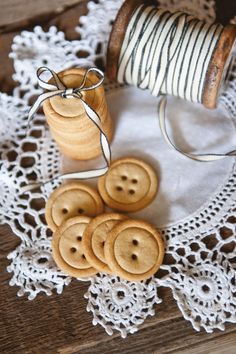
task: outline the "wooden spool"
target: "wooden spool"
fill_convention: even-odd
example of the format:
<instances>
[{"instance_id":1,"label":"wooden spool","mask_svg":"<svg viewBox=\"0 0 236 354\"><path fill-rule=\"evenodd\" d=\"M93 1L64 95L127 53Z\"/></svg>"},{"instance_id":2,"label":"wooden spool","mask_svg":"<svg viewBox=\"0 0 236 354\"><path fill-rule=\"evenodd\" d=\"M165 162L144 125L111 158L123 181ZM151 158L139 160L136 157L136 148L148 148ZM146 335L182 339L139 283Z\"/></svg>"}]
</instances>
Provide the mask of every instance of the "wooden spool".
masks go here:
<instances>
[{"instance_id":1,"label":"wooden spool","mask_svg":"<svg viewBox=\"0 0 236 354\"><path fill-rule=\"evenodd\" d=\"M93 122L88 117L80 100L75 98L63 98L59 96L55 96L45 101L43 105L43 110L50 128L51 133L63 154L71 158L79 160L86 160L94 158L100 155L102 151L100 144L100 132ZM95 89L82 92L83 100L95 110L100 117L102 124L103 130L109 141L111 141L113 133L111 117L110 116L105 98L104 87L102 85ZM81 84L86 70L79 68L73 68L60 72L58 75L67 88L77 88ZM98 82L98 78L95 74L90 72L88 75L85 86L88 86Z\"/></svg>"},{"instance_id":2,"label":"wooden spool","mask_svg":"<svg viewBox=\"0 0 236 354\"><path fill-rule=\"evenodd\" d=\"M233 50L236 38L236 25L227 25L223 30L218 41L217 46L213 54L207 73L205 80L202 101L203 104L206 108L213 109L217 107L218 98L221 90L224 85L232 55ZM150 5L157 4L152 1L136 0L126 0L120 9L114 22L108 45L107 58L107 75L109 79L116 81L117 79L118 65L121 48L129 22L134 12L141 4Z\"/></svg>"}]
</instances>

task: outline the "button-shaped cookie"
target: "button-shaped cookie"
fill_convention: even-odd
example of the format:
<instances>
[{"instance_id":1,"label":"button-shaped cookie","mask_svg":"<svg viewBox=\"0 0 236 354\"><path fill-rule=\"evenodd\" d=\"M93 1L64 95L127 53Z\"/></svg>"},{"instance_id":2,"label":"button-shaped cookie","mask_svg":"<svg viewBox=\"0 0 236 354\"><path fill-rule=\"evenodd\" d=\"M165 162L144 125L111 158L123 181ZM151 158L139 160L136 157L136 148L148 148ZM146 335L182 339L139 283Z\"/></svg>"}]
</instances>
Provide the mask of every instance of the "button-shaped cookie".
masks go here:
<instances>
[{"instance_id":1,"label":"button-shaped cookie","mask_svg":"<svg viewBox=\"0 0 236 354\"><path fill-rule=\"evenodd\" d=\"M54 96L49 99L44 101L43 108L51 133L59 148L65 155L78 160L88 160L101 155L100 136L100 132L96 125L89 118L80 99L67 97ZM95 89L82 91L82 99L97 113L101 120L102 128L110 142L113 134L112 122L107 105L103 85L101 85ZM86 68L69 68L57 74L60 79L67 88L77 88L81 86L86 72ZM89 87L98 83L99 79L96 74L91 71L87 73L84 86ZM48 83L53 83L52 78Z\"/></svg>"},{"instance_id":2,"label":"button-shaped cookie","mask_svg":"<svg viewBox=\"0 0 236 354\"><path fill-rule=\"evenodd\" d=\"M82 242L83 236L84 231L86 227L91 220L91 218L84 216L78 216L64 221L61 225L53 235L52 243L52 247L53 257L57 265L64 273L74 277L87 277L96 274L97 270L93 268L87 260L84 254L83 246Z\"/></svg>"},{"instance_id":3,"label":"button-shaped cookie","mask_svg":"<svg viewBox=\"0 0 236 354\"><path fill-rule=\"evenodd\" d=\"M156 273L162 263L164 255L164 246L162 238L156 229L151 225L143 221L137 220L126 220L128 221L123 221L116 225L110 232L106 240L104 249L106 261L113 273L121 277L130 281L140 281L150 277Z\"/></svg>"},{"instance_id":4,"label":"button-shaped cookie","mask_svg":"<svg viewBox=\"0 0 236 354\"><path fill-rule=\"evenodd\" d=\"M157 176L151 166L141 160L133 158L124 158L114 161L111 165L107 174L99 178L98 186L99 192L105 203L110 207L117 210L130 212L137 211L142 209L152 202L157 192L158 184Z\"/></svg>"},{"instance_id":5,"label":"button-shaped cookie","mask_svg":"<svg viewBox=\"0 0 236 354\"><path fill-rule=\"evenodd\" d=\"M103 212L104 205L97 191L89 186L79 182L68 182L70 183L65 183L58 187L50 196L46 204L45 216L48 225L51 230L55 231L59 225L60 226L63 221L75 216L82 215L93 217Z\"/></svg>"},{"instance_id":6,"label":"button-shaped cookie","mask_svg":"<svg viewBox=\"0 0 236 354\"><path fill-rule=\"evenodd\" d=\"M90 263L93 266L100 271L107 273L111 273L111 271L107 264L104 253L104 247L106 240L107 236L114 226L121 221L128 219L125 215L114 213L105 213L107 214L102 214L94 218L88 225L85 230L83 238L83 247L86 258Z\"/></svg>"}]
</instances>

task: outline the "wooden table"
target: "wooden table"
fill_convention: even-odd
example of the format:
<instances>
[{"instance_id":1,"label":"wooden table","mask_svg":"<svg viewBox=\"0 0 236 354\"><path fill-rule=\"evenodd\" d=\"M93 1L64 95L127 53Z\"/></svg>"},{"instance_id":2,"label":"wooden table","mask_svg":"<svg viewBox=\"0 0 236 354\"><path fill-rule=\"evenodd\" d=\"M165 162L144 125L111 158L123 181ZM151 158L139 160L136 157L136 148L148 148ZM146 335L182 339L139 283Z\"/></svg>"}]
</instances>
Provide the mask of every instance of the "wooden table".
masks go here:
<instances>
[{"instance_id":1,"label":"wooden table","mask_svg":"<svg viewBox=\"0 0 236 354\"><path fill-rule=\"evenodd\" d=\"M8 286L11 275L6 272L6 268L9 263L6 255L19 244L19 240L12 232L8 226L4 225L0 227L0 327L0 354L55 353L90 353L94 354L117 353L154 353L193 354L197 353L232 354L236 353L236 326L228 323L224 332L216 331L212 334L200 333L195 332L189 322L184 320L175 302L169 289L160 289L160 295L163 299L163 303L156 306L156 315L146 320L140 331L124 340L117 333L110 338L100 326L92 327L92 315L86 312L86 301L83 296L89 284L74 281L65 289L62 295L53 295L49 297L40 294L34 301L28 301L26 297L20 298L16 296L18 288ZM54 24L64 31L68 39L75 39L79 37L73 29L78 22L79 16L86 13L86 3L77 0L12 0L1 0L0 25L0 91L11 93L14 83L11 78L13 67L8 55L13 37L23 29L30 29L37 24L41 24L45 29ZM225 23L236 14L236 5L235 0L219 0L217 16L220 21Z\"/></svg>"}]
</instances>

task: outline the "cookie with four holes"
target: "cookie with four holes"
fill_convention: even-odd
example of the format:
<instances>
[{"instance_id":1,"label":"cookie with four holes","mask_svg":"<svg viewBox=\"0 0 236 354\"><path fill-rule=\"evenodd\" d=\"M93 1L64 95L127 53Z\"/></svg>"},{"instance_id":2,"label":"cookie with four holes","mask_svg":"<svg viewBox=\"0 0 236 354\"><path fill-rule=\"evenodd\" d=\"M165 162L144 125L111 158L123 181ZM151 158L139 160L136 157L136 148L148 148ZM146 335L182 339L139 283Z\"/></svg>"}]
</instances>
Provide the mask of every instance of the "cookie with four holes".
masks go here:
<instances>
[{"instance_id":1,"label":"cookie with four holes","mask_svg":"<svg viewBox=\"0 0 236 354\"><path fill-rule=\"evenodd\" d=\"M85 215L91 217L93 217L103 212L104 206L101 198L96 190L89 186L79 182L69 182L63 184L56 189L50 196L46 203L45 215L47 223L50 229L54 231L60 226L62 222L70 218L80 215Z\"/></svg>"},{"instance_id":2,"label":"cookie with four holes","mask_svg":"<svg viewBox=\"0 0 236 354\"><path fill-rule=\"evenodd\" d=\"M107 264L106 259L104 253L104 248L107 237L109 233L118 223L122 221L127 220L127 216L116 213L105 213L107 214L102 214L96 217L89 223L84 232L83 239L83 247L86 258L90 263L94 267L100 271L107 273L112 273L109 267Z\"/></svg>"},{"instance_id":3,"label":"cookie with four holes","mask_svg":"<svg viewBox=\"0 0 236 354\"><path fill-rule=\"evenodd\" d=\"M158 180L153 168L144 161L134 158L129 158L127 157L114 161L111 165L107 174L99 178L98 185L98 189L101 196L104 201L109 207L119 211L134 212L142 209L151 203L155 197L158 189Z\"/></svg>"},{"instance_id":4,"label":"cookie with four holes","mask_svg":"<svg viewBox=\"0 0 236 354\"><path fill-rule=\"evenodd\" d=\"M86 216L78 216L67 220L63 222L53 235L52 242L52 251L54 260L57 265L64 273L76 278L81 277L87 277L96 274L97 270L90 265L85 256L82 242L84 230L92 219Z\"/></svg>"},{"instance_id":5,"label":"cookie with four holes","mask_svg":"<svg viewBox=\"0 0 236 354\"><path fill-rule=\"evenodd\" d=\"M138 220L133 220L129 220L123 221L116 225L110 232L106 240L104 250L105 258L109 267L113 273L129 281L140 281L148 278L156 273L162 263L164 255L164 243L158 231L153 226L146 222Z\"/></svg>"}]
</instances>

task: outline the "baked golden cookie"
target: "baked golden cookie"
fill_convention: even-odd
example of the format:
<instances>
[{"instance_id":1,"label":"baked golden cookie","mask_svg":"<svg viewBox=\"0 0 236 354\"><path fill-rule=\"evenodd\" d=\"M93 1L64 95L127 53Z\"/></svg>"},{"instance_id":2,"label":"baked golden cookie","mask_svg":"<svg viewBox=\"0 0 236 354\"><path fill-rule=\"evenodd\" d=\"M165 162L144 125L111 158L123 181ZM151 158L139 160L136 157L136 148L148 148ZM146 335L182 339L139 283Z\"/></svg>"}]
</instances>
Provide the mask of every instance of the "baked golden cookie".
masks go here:
<instances>
[{"instance_id":1,"label":"baked golden cookie","mask_svg":"<svg viewBox=\"0 0 236 354\"><path fill-rule=\"evenodd\" d=\"M71 276L76 277L85 277L93 275L97 273L97 270L92 267L86 259L84 253L82 241L83 237L83 233L87 225L91 220L91 218L84 216L78 216L67 220L63 222L53 235L52 244L52 249L53 257L57 265L62 271Z\"/></svg>"},{"instance_id":2,"label":"baked golden cookie","mask_svg":"<svg viewBox=\"0 0 236 354\"><path fill-rule=\"evenodd\" d=\"M149 224L143 221L130 219L130 220L123 221L116 225L110 232L106 240L104 251L107 263L113 273L121 277L130 281L140 281L148 278L156 273L162 263L164 255L164 246L162 238L156 229Z\"/></svg>"},{"instance_id":3,"label":"baked golden cookie","mask_svg":"<svg viewBox=\"0 0 236 354\"><path fill-rule=\"evenodd\" d=\"M44 101L43 108L51 133L63 154L74 159L83 160L93 159L101 154L100 137L100 131L93 122L89 119L82 103L80 99L72 98L64 98L60 96L56 96ZM101 120L103 130L110 142L113 134L113 126L112 122L106 101L103 84L95 89L82 92L83 99L91 108L97 112ZM58 73L59 78L67 88L79 88L85 76L86 69L82 68L71 68ZM95 73L89 72L85 83L86 87L98 83L99 79Z\"/></svg>"},{"instance_id":4,"label":"baked golden cookie","mask_svg":"<svg viewBox=\"0 0 236 354\"><path fill-rule=\"evenodd\" d=\"M111 271L107 264L104 254L104 247L108 234L115 225L121 221L128 218L124 215L113 213L105 213L107 214L102 214L96 217L89 223L84 232L83 239L83 247L86 258L90 263L94 267L100 271L107 273L111 273Z\"/></svg>"},{"instance_id":5,"label":"baked golden cookie","mask_svg":"<svg viewBox=\"0 0 236 354\"><path fill-rule=\"evenodd\" d=\"M63 184L56 189L50 196L46 203L45 215L47 223L50 229L54 231L59 227L64 220L80 215L84 215L88 216L93 217L103 212L104 206L102 201L97 191L89 186L86 185L79 182L69 182Z\"/></svg>"},{"instance_id":6,"label":"baked golden cookie","mask_svg":"<svg viewBox=\"0 0 236 354\"><path fill-rule=\"evenodd\" d=\"M107 174L99 178L98 185L98 189L101 196L105 203L110 207L117 210L131 212L141 210L153 201L158 189L158 180L156 175L151 166L141 160L127 157L114 161L111 165Z\"/></svg>"}]
</instances>

